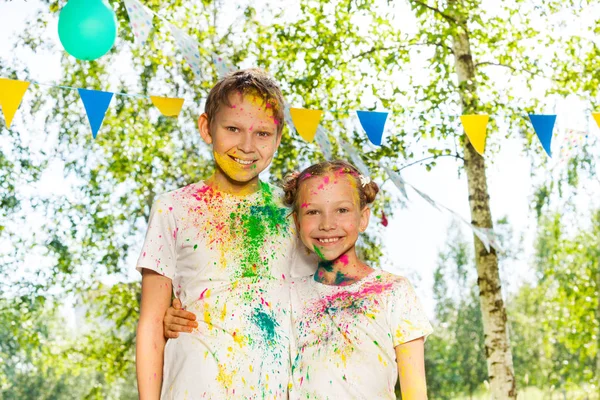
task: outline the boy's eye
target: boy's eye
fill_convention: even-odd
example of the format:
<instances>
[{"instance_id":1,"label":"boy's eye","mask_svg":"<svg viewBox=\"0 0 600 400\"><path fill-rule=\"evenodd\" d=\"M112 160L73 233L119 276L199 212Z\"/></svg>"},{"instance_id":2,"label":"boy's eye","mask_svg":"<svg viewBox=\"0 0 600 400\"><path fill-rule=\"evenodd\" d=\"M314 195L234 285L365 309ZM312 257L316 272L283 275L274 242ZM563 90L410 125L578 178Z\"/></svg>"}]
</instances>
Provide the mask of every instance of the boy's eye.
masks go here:
<instances>
[{"instance_id":1,"label":"boy's eye","mask_svg":"<svg viewBox=\"0 0 600 400\"><path fill-rule=\"evenodd\" d=\"M237 127L229 126L225 128L227 129L226 130L230 131L231 132L237 132L240 130Z\"/></svg>"},{"instance_id":2,"label":"boy's eye","mask_svg":"<svg viewBox=\"0 0 600 400\"><path fill-rule=\"evenodd\" d=\"M260 137L268 137L272 134L269 132L260 131L256 134Z\"/></svg>"},{"instance_id":3,"label":"boy's eye","mask_svg":"<svg viewBox=\"0 0 600 400\"><path fill-rule=\"evenodd\" d=\"M337 211L341 213L345 213L349 212L349 209L348 208L341 208Z\"/></svg>"}]
</instances>

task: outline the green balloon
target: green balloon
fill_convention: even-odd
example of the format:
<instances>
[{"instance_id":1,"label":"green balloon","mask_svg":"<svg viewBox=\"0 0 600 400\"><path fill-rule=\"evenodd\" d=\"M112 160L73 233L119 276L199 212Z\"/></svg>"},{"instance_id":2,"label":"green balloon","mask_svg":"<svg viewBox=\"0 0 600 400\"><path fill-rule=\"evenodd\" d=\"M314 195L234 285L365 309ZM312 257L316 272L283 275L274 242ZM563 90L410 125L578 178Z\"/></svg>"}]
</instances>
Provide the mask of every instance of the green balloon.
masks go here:
<instances>
[{"instance_id":1,"label":"green balloon","mask_svg":"<svg viewBox=\"0 0 600 400\"><path fill-rule=\"evenodd\" d=\"M69 0L60 12L58 24L58 31L60 40L65 50L71 55L80 60L94 60L106 54L113 46L116 38L117 28L116 15L110 6L102 0Z\"/></svg>"}]
</instances>

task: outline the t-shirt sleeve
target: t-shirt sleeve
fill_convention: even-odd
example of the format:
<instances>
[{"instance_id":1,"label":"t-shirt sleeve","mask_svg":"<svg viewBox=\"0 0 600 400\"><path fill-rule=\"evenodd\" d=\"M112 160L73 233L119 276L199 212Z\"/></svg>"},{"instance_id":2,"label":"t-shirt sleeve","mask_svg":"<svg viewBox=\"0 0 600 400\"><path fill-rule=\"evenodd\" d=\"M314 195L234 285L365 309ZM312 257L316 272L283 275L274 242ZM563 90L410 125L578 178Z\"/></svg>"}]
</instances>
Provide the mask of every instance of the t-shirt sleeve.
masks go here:
<instances>
[{"instance_id":1,"label":"t-shirt sleeve","mask_svg":"<svg viewBox=\"0 0 600 400\"><path fill-rule=\"evenodd\" d=\"M141 273L143 268L152 270L171 279L174 279L177 258L176 253L176 249L177 227L172 204L168 195L163 195L158 197L152 206L149 219L148 228L142 250L137 262L136 269Z\"/></svg>"},{"instance_id":2,"label":"t-shirt sleeve","mask_svg":"<svg viewBox=\"0 0 600 400\"><path fill-rule=\"evenodd\" d=\"M394 289L390 295L388 313L389 313L391 332L393 339L393 346L395 347L399 345L421 337L426 337L432 333L433 329L420 303L412 286L406 278L399 278L398 284L394 285Z\"/></svg>"}]
</instances>

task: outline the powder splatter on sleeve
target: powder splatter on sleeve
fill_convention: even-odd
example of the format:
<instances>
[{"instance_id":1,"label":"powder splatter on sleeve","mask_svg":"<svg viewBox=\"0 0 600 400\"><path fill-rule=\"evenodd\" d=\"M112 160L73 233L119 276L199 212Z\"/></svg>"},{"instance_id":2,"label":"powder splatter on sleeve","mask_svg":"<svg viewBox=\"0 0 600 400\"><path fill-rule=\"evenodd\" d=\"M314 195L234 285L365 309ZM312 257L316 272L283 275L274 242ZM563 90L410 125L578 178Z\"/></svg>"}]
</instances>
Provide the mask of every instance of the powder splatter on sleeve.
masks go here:
<instances>
[{"instance_id":1,"label":"powder splatter on sleeve","mask_svg":"<svg viewBox=\"0 0 600 400\"><path fill-rule=\"evenodd\" d=\"M421 337L426 337L434 331L413 288L409 281L403 277L397 277L393 290L389 292L388 302L388 315L393 341L393 345L396 346Z\"/></svg>"},{"instance_id":2,"label":"powder splatter on sleeve","mask_svg":"<svg viewBox=\"0 0 600 400\"><path fill-rule=\"evenodd\" d=\"M176 243L178 230L174 214L174 210L169 198L166 194L157 198L152 207L150 214L147 233L140 255L137 262L136 269L141 272L143 268L150 269L171 279L175 277L176 257Z\"/></svg>"}]
</instances>

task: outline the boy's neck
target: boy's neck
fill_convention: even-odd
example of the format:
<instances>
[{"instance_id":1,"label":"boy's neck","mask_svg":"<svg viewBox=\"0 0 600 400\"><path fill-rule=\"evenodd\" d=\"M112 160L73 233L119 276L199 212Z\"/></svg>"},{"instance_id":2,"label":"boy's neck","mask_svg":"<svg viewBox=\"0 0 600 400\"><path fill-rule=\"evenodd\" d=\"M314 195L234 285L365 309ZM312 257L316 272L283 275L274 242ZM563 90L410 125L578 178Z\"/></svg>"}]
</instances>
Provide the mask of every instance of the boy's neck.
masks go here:
<instances>
[{"instance_id":1,"label":"boy's neck","mask_svg":"<svg viewBox=\"0 0 600 400\"><path fill-rule=\"evenodd\" d=\"M219 191L238 196L244 196L252 194L259 190L260 186L260 182L258 176L254 179L248 182L236 182L225 176L223 174L215 173L209 178L205 180L205 184L206 184L216 190Z\"/></svg>"},{"instance_id":2,"label":"boy's neck","mask_svg":"<svg viewBox=\"0 0 600 400\"><path fill-rule=\"evenodd\" d=\"M354 283L362 279L374 270L359 260L356 256L355 252L347 253L334 260L320 260L314 276L314 280L323 284L335 286L346 286Z\"/></svg>"}]
</instances>

